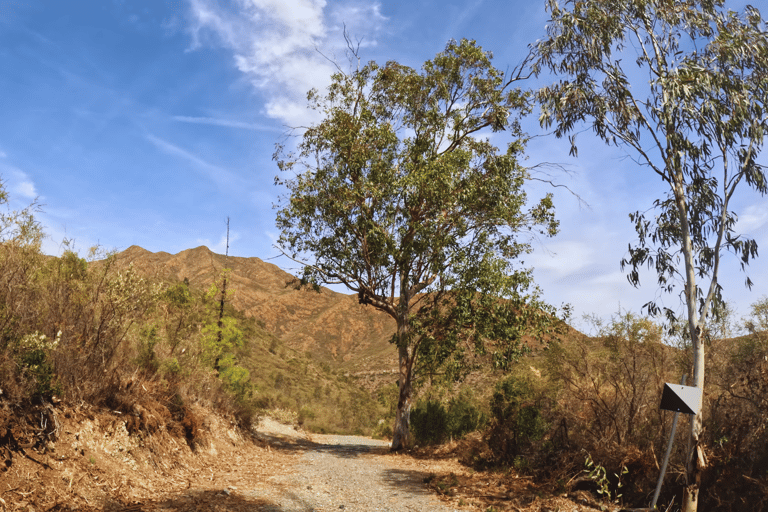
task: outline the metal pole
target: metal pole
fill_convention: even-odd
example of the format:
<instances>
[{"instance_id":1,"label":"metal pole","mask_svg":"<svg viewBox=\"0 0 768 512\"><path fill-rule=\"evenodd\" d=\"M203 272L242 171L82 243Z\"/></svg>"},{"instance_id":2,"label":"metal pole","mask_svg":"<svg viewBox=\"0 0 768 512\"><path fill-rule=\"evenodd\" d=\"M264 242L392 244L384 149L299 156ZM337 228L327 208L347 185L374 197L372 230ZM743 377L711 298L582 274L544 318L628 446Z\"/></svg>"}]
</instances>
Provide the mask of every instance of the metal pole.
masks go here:
<instances>
[{"instance_id":1,"label":"metal pole","mask_svg":"<svg viewBox=\"0 0 768 512\"><path fill-rule=\"evenodd\" d=\"M671 429L670 437L667 448L661 468L661 472L650 508L655 511L658 498L660 494L662 485L667 467L675 435L679 412L675 412ZM685 385L687 375L683 374L681 381L681 385Z\"/></svg>"}]
</instances>

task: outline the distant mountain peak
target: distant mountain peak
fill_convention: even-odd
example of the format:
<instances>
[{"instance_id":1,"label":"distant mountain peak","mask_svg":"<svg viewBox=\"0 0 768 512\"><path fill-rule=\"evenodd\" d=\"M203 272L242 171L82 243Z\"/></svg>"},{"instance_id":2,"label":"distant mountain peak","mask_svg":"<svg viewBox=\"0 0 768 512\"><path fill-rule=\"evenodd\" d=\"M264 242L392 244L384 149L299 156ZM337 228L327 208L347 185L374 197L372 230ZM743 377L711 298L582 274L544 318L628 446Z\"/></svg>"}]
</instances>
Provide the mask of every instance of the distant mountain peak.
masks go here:
<instances>
[{"instance_id":1,"label":"distant mountain peak","mask_svg":"<svg viewBox=\"0 0 768 512\"><path fill-rule=\"evenodd\" d=\"M153 254L149 251L137 245L132 245L120 253L121 255L148 254Z\"/></svg>"}]
</instances>

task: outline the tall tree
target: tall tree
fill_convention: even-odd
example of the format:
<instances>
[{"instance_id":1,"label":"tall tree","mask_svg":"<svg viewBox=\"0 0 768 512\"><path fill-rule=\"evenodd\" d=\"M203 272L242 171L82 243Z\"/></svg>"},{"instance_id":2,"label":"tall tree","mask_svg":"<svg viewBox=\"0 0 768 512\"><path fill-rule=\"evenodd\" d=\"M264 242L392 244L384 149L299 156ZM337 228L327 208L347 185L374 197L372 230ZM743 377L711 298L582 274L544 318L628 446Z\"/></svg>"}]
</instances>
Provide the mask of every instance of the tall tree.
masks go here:
<instances>
[{"instance_id":1,"label":"tall tree","mask_svg":"<svg viewBox=\"0 0 768 512\"><path fill-rule=\"evenodd\" d=\"M398 326L394 338L399 358L399 395L392 449L408 445L413 379L420 346L439 346L445 355L436 355L430 362L447 360L445 352L457 349L459 326L475 332L460 339L482 353L487 335L497 338L496 360L502 362L516 353L511 346L519 342L519 322L509 310L483 308L477 297L485 293L519 306L534 289L529 272L513 268L511 261L530 250L530 236L553 235L557 229L551 195L528 210L523 187L529 173L517 162L526 141L517 118L530 110L530 95L512 86L523 78L519 70L508 76L491 66L491 56L472 41L451 42L419 71L392 61L382 67L372 62L349 73L337 72L325 95L313 90L308 94L311 106L321 112L324 120L306 130L295 152L278 145L275 155L279 168L291 177L277 182L285 185L290 193L282 198L276 222L282 233L278 243L285 254L304 265L303 281L315 283L340 283L358 294L359 300L390 315ZM512 140L502 153L487 139L490 133L506 130ZM454 293L452 300L437 300L447 289ZM451 327L438 333L438 316Z\"/></svg>"},{"instance_id":2,"label":"tall tree","mask_svg":"<svg viewBox=\"0 0 768 512\"><path fill-rule=\"evenodd\" d=\"M621 264L629 269L628 280L637 287L640 268L645 265L655 268L660 288L669 293L681 284L693 354L693 384L703 389L705 361L702 334L708 315L723 301L718 275L722 254L727 250L740 257L742 270L757 254L756 241L734 233L737 217L730 202L742 183L762 195L767 191L765 168L757 162L766 131L768 88L768 42L765 25L758 10L749 6L742 15L725 9L723 0L567 0L561 8L556 0L547 0L551 18L546 39L536 44L536 71L548 69L560 76L560 81L539 91L542 125L554 125L557 136L567 135L585 120L608 143L625 148L641 166L657 174L667 187L664 197L654 201L654 217L638 211L630 215L639 237ZM698 440L703 427L701 410L692 421L685 500L686 510L696 510L701 472L706 460ZM651 301L645 306L653 313L665 312L668 318L674 318L674 312ZM576 152L575 139L571 135L572 153Z\"/></svg>"}]
</instances>

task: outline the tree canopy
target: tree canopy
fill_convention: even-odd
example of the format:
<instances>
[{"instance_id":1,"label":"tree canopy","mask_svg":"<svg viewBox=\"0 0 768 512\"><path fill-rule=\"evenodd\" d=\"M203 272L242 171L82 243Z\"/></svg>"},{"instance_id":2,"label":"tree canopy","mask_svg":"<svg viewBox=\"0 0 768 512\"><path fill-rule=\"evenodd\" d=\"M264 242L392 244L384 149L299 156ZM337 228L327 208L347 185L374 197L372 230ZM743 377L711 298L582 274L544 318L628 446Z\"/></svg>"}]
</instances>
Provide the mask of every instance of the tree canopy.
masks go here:
<instances>
[{"instance_id":1,"label":"tree canopy","mask_svg":"<svg viewBox=\"0 0 768 512\"><path fill-rule=\"evenodd\" d=\"M508 76L491 65L491 56L471 40L452 41L419 71L392 61L380 66L373 61L349 73L337 72L325 94L314 90L307 95L311 106L322 114L322 121L306 130L294 152L279 144L274 157L285 177L276 179L290 192L281 201L276 221L281 233L278 244L285 254L304 265L303 281L317 283L340 283L358 294L359 300L389 314L396 322L400 372L400 391L393 449L407 442L412 380L420 343L432 344L437 363L456 353L459 338L435 329L450 316L452 332L475 332L461 339L482 351L489 336L488 318L481 315L474 298L485 295L522 302L535 294L530 272L513 265L513 261L531 250L531 237L555 235L558 227L550 194L528 208L524 185L530 174L519 162L526 141L518 118L531 110L530 94L512 86L523 78L519 69ZM510 139L504 152L495 147L490 137ZM437 300L450 290L454 296L450 301ZM504 361L504 350L497 351L497 361ZM466 292L464 299L457 299L459 292Z\"/></svg>"}]
</instances>

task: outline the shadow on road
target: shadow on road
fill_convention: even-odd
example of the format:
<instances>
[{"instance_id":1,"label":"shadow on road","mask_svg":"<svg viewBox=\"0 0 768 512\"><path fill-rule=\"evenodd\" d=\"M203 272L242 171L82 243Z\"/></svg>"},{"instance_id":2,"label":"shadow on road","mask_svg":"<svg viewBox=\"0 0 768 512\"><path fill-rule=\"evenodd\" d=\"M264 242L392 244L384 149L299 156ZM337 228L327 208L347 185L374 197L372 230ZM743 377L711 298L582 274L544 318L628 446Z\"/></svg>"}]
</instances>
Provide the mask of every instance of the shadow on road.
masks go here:
<instances>
[{"instance_id":1,"label":"shadow on road","mask_svg":"<svg viewBox=\"0 0 768 512\"><path fill-rule=\"evenodd\" d=\"M288 510L270 501L254 497L250 497L226 492L222 490L193 490L184 492L177 496L162 500L141 503L129 506L106 507L102 510L117 512L215 512L288 512ZM296 511L295 507L291 507L291 512ZM308 506L305 510L311 510Z\"/></svg>"},{"instance_id":2,"label":"shadow on road","mask_svg":"<svg viewBox=\"0 0 768 512\"><path fill-rule=\"evenodd\" d=\"M330 453L339 457L346 458L353 458L361 455L374 454L382 455L390 452L388 446L374 446L362 444L323 444L317 443L312 446L312 449L321 452Z\"/></svg>"},{"instance_id":3,"label":"shadow on road","mask_svg":"<svg viewBox=\"0 0 768 512\"><path fill-rule=\"evenodd\" d=\"M388 485L399 492L405 493L412 496L421 495L430 496L434 494L426 484L427 479L435 475L425 471L396 469L387 469L383 471L382 480Z\"/></svg>"},{"instance_id":4,"label":"shadow on road","mask_svg":"<svg viewBox=\"0 0 768 512\"><path fill-rule=\"evenodd\" d=\"M315 451L329 453L344 458L352 458L369 454L387 454L390 449L388 444L372 444L377 442L364 438L358 438L354 436L318 436L316 441L311 439L262 433L258 433L256 438L273 448L288 451L300 452Z\"/></svg>"}]
</instances>

